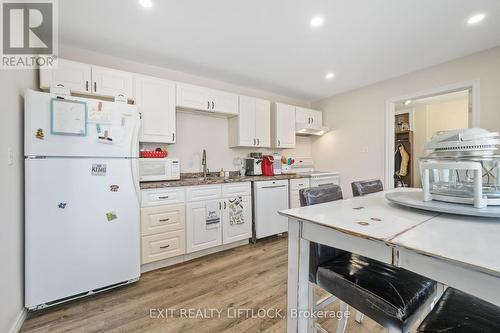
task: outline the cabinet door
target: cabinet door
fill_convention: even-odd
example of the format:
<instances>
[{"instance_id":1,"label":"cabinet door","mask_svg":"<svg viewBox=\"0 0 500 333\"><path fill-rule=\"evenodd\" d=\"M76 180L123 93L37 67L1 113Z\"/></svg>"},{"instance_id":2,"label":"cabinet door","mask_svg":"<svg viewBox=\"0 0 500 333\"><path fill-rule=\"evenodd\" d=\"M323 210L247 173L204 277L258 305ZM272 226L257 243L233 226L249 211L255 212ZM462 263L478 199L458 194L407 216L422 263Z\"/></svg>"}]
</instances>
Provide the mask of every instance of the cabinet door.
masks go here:
<instances>
[{"instance_id":1,"label":"cabinet door","mask_svg":"<svg viewBox=\"0 0 500 333\"><path fill-rule=\"evenodd\" d=\"M238 118L238 128L239 146L256 146L257 141L256 138L256 125L255 121L256 117L256 110L255 99L247 97L240 96L239 105L240 112Z\"/></svg>"},{"instance_id":2,"label":"cabinet door","mask_svg":"<svg viewBox=\"0 0 500 333\"><path fill-rule=\"evenodd\" d=\"M97 95L111 97L121 94L125 95L127 98L134 99L133 88L133 73L96 66L92 66L92 92Z\"/></svg>"},{"instance_id":3,"label":"cabinet door","mask_svg":"<svg viewBox=\"0 0 500 333\"><path fill-rule=\"evenodd\" d=\"M192 85L184 84L177 84L177 95L176 104L178 107L190 109L204 110L208 111L212 109L210 98L210 90L202 87Z\"/></svg>"},{"instance_id":4,"label":"cabinet door","mask_svg":"<svg viewBox=\"0 0 500 333\"><path fill-rule=\"evenodd\" d=\"M314 110L310 110L311 124L318 126L322 126L322 112L320 111Z\"/></svg>"},{"instance_id":5,"label":"cabinet door","mask_svg":"<svg viewBox=\"0 0 500 333\"><path fill-rule=\"evenodd\" d=\"M213 90L210 97L212 109L210 110L220 113L231 115L238 115L238 95L233 94L220 91Z\"/></svg>"},{"instance_id":6,"label":"cabinet door","mask_svg":"<svg viewBox=\"0 0 500 333\"><path fill-rule=\"evenodd\" d=\"M290 105L283 104L277 103L274 118L274 131L275 135L273 145L277 148L295 148L295 107Z\"/></svg>"},{"instance_id":7,"label":"cabinet door","mask_svg":"<svg viewBox=\"0 0 500 333\"><path fill-rule=\"evenodd\" d=\"M257 147L271 147L271 124L270 103L269 101L257 99L255 103L255 130L257 141Z\"/></svg>"},{"instance_id":8,"label":"cabinet door","mask_svg":"<svg viewBox=\"0 0 500 333\"><path fill-rule=\"evenodd\" d=\"M311 120L310 110L305 108L300 107L296 107L296 123L299 123L310 124Z\"/></svg>"},{"instance_id":9,"label":"cabinet door","mask_svg":"<svg viewBox=\"0 0 500 333\"><path fill-rule=\"evenodd\" d=\"M223 200L223 244L226 244L251 238L252 228L252 205L250 196L246 196L242 197L240 202L237 197ZM237 213L239 209L241 209L241 213Z\"/></svg>"},{"instance_id":10,"label":"cabinet door","mask_svg":"<svg viewBox=\"0 0 500 333\"><path fill-rule=\"evenodd\" d=\"M215 207L219 210L219 214L222 215L221 212L222 204L220 200L210 200L212 201L195 202L186 204L186 228L187 248L187 252L190 253L217 246L222 245L222 223L208 224L206 223L207 211L209 207ZM213 205L214 202L217 205Z\"/></svg>"},{"instance_id":11,"label":"cabinet door","mask_svg":"<svg viewBox=\"0 0 500 333\"><path fill-rule=\"evenodd\" d=\"M141 137L140 141L145 142L170 143L175 143L176 135L175 83L173 82L152 77L142 76L136 76L135 85L136 99L136 103L142 115Z\"/></svg>"},{"instance_id":12,"label":"cabinet door","mask_svg":"<svg viewBox=\"0 0 500 333\"><path fill-rule=\"evenodd\" d=\"M48 89L52 86L62 85L63 86L70 89L71 92L86 94L91 93L91 65L62 59L59 59L57 69L40 69L40 89Z\"/></svg>"}]
</instances>

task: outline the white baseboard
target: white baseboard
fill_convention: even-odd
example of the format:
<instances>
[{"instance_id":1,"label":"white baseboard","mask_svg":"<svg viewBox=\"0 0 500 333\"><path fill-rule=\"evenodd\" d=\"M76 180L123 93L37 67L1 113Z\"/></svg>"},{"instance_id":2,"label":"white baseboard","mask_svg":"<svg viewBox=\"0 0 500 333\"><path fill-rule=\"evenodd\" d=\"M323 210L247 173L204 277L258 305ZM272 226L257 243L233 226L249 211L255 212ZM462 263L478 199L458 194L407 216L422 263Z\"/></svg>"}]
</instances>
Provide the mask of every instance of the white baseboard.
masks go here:
<instances>
[{"instance_id":1,"label":"white baseboard","mask_svg":"<svg viewBox=\"0 0 500 333\"><path fill-rule=\"evenodd\" d=\"M20 330L26 318L27 314L27 310L24 308L23 308L18 315L10 330L10 333L18 333Z\"/></svg>"}]
</instances>

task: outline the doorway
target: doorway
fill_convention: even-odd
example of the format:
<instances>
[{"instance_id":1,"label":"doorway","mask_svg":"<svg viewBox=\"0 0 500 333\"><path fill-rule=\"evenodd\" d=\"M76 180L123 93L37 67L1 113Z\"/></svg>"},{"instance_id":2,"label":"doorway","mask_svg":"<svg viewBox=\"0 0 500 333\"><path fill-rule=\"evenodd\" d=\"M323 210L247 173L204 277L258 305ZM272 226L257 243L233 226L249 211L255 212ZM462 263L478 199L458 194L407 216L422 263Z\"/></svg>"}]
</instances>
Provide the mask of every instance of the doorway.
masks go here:
<instances>
[{"instance_id":1,"label":"doorway","mask_svg":"<svg viewBox=\"0 0 500 333\"><path fill-rule=\"evenodd\" d=\"M443 89L393 99L387 102L386 125L386 146L385 165L386 175L385 188L404 187L421 187L421 181L418 160L429 153L425 149L425 144L438 132L455 129L477 127L479 121L478 116L479 105L478 92L478 82L473 82L452 88Z\"/></svg>"}]
</instances>

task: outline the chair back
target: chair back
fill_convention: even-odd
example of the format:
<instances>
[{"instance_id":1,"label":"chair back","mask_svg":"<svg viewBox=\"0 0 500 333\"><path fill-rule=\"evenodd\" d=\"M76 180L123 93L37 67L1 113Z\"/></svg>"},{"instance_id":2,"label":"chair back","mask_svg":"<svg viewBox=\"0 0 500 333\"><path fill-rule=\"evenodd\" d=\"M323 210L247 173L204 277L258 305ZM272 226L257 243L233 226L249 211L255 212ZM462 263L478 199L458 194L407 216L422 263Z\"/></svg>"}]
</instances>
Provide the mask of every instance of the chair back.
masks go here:
<instances>
[{"instance_id":1,"label":"chair back","mask_svg":"<svg viewBox=\"0 0 500 333\"><path fill-rule=\"evenodd\" d=\"M309 206L334 201L343 199L341 187L337 185L327 185L329 186L324 186L302 189L299 192L301 206ZM347 252L324 245L311 242L310 245L310 254L309 277L310 281L316 283L316 273L319 265L321 265Z\"/></svg>"},{"instance_id":2,"label":"chair back","mask_svg":"<svg viewBox=\"0 0 500 333\"><path fill-rule=\"evenodd\" d=\"M343 199L343 196L341 187L337 185L329 185L327 186L322 186L304 189L299 190L299 194L300 202L301 206L308 206L339 200Z\"/></svg>"},{"instance_id":3,"label":"chair back","mask_svg":"<svg viewBox=\"0 0 500 333\"><path fill-rule=\"evenodd\" d=\"M355 197L373 193L383 191L383 185L382 181L378 179L373 179L375 180L368 180L352 182L351 184L353 196Z\"/></svg>"}]
</instances>

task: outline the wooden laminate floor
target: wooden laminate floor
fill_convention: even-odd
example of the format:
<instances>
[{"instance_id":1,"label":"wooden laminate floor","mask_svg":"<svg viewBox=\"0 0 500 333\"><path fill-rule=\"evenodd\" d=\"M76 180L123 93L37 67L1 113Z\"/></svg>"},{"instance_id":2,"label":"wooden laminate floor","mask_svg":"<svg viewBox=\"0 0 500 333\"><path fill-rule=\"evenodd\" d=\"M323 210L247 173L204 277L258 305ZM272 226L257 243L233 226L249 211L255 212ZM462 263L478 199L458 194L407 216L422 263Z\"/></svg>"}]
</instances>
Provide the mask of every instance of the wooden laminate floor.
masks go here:
<instances>
[{"instance_id":1,"label":"wooden laminate floor","mask_svg":"<svg viewBox=\"0 0 500 333\"><path fill-rule=\"evenodd\" d=\"M286 332L286 320L279 316L280 309L286 315L287 247L286 238L282 237L240 247L171 267L149 272L142 275L139 282L51 309L29 314L20 332L270 332ZM346 332L384 332L383 328L366 317L360 325L354 321L353 311ZM331 332L335 332L337 319L319 320ZM272 318L259 318L262 313L257 309L267 309ZM327 310L338 310L338 303L334 302ZM163 309L174 309L167 317ZM181 313L182 309L192 309L193 313ZM209 318L185 318L188 316L204 316ZM237 314L235 309L240 309L243 313ZM197 310L212 309L202 313ZM255 312L252 319L251 308Z\"/></svg>"}]
</instances>

